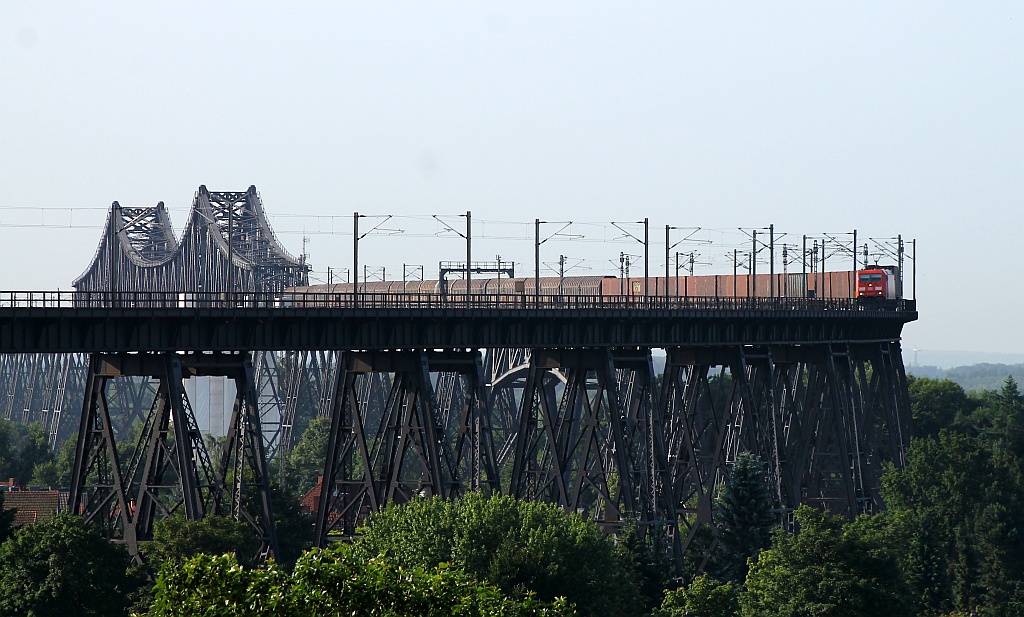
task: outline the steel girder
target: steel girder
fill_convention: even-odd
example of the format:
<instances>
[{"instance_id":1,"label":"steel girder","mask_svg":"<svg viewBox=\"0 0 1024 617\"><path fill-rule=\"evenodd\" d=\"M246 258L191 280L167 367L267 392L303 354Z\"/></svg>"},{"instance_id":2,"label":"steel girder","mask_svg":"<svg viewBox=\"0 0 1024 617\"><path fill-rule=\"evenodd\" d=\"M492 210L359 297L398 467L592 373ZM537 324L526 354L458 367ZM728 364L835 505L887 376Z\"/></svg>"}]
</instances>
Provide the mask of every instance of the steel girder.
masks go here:
<instances>
[{"instance_id":1,"label":"steel girder","mask_svg":"<svg viewBox=\"0 0 1024 617\"><path fill-rule=\"evenodd\" d=\"M81 401L86 370L86 354L48 354L0 354L0 417L24 424L41 422L48 433L50 445L54 447L76 429L62 422L64 409L69 406L75 406Z\"/></svg>"},{"instance_id":2,"label":"steel girder","mask_svg":"<svg viewBox=\"0 0 1024 617\"><path fill-rule=\"evenodd\" d=\"M681 558L681 548L675 532L676 509L671 492L663 407L658 404L650 349L601 349L572 351L532 350L529 370L523 386L514 449L508 493L519 497L553 502L569 512L581 512L611 532L630 522L636 523L642 532L669 537L675 555ZM555 370L565 373L565 385L544 376Z\"/></svg>"},{"instance_id":3,"label":"steel girder","mask_svg":"<svg viewBox=\"0 0 1024 617\"><path fill-rule=\"evenodd\" d=\"M486 382L492 416L492 426L498 466L503 468L512 455L517 431L521 396L526 379L530 372L531 350L522 348L493 348L487 350L484 363L484 370L488 378ZM559 369L550 369L542 379L548 382L547 387L555 387L555 380L565 383L566 377Z\"/></svg>"},{"instance_id":4,"label":"steel girder","mask_svg":"<svg viewBox=\"0 0 1024 617\"><path fill-rule=\"evenodd\" d=\"M492 421L494 415L489 404L484 366L479 352L434 352L427 353L428 365L431 374L436 375L433 404L441 419L442 439L451 453L454 473L451 483L452 497L470 490L492 493L500 491Z\"/></svg>"},{"instance_id":5,"label":"steel girder","mask_svg":"<svg viewBox=\"0 0 1024 617\"><path fill-rule=\"evenodd\" d=\"M122 207L115 201L108 214L105 229L90 267L74 283L75 289L99 291L154 289L160 284L151 266L163 263L172 258L179 248L163 201L153 208ZM60 366L60 371L48 376L44 383L53 383L60 394L68 393L71 401L80 401L83 394L87 361L84 353L70 354L33 354L5 355L2 361L4 365L13 365L15 373L34 374L41 365ZM39 407L33 384L25 381L7 382L11 397L26 399L26 410ZM41 408L52 410L50 425L51 446L56 447L63 434L59 427L59 411L63 409L63 399L52 398L52 403ZM119 402L127 402L122 392L115 391L108 402L112 405L124 408ZM37 411L33 411L17 419L23 422L35 421ZM144 414L147 407L132 408L133 413ZM113 419L123 418L123 414L113 413ZM112 283L116 278L120 283Z\"/></svg>"},{"instance_id":6,"label":"steel girder","mask_svg":"<svg viewBox=\"0 0 1024 617\"><path fill-rule=\"evenodd\" d=\"M277 240L267 220L259 195L254 186L243 192L210 192L203 185L196 193L181 242L177 240L163 201L152 207L125 207L113 202L92 263L73 283L76 291L124 294L159 292L181 292L179 301L183 307L197 305L193 292L232 290L237 293L279 293L288 287L308 284L308 265L290 255ZM84 353L73 354L3 354L0 358L0 412L6 418L21 422L44 421L50 433L51 446L56 447L61 440L60 417L66 401L80 401L84 390L86 363ZM277 396L276 367L267 352L255 352L260 382L260 407L270 429L266 443L273 455L281 438L287 451L291 440L288 418L294 418L294 400L291 408ZM111 391L109 403L127 413L112 413L112 418L130 423L146 414L149 404L131 395L143 388L151 397L156 387L139 377L129 394L122 388ZM112 301L113 296L106 295L100 302L128 306L128 300Z\"/></svg>"},{"instance_id":7,"label":"steel girder","mask_svg":"<svg viewBox=\"0 0 1024 617\"><path fill-rule=\"evenodd\" d=\"M717 488L728 477L730 466L740 452L752 452L765 462L781 523L790 524L788 516L799 504L808 503L848 517L880 509L880 479L886 462L902 467L909 438L909 408L899 342L888 343L694 350L670 349L661 393L667 405L667 428L675 501L679 508L683 550L689 549L702 526L714 526L713 511Z\"/></svg>"},{"instance_id":8,"label":"steel girder","mask_svg":"<svg viewBox=\"0 0 1024 617\"><path fill-rule=\"evenodd\" d=\"M285 393L275 395L281 407L279 435L270 441L269 447L274 446L286 455L293 447L295 425L300 408L305 410L313 417L330 417L333 401L335 381L340 361L340 352L326 351L303 351L299 352L285 352L280 356L285 371L275 381ZM272 459L275 450L268 450ZM261 411L265 407L261 404Z\"/></svg>"},{"instance_id":9,"label":"steel girder","mask_svg":"<svg viewBox=\"0 0 1024 617\"><path fill-rule=\"evenodd\" d=\"M126 208L114 201L95 256L89 267L74 283L75 290L86 292L183 292L182 302L192 303L189 292L216 292L279 293L288 287L308 284L308 268L302 261L291 256L277 240L266 218L260 197L254 186L243 192L214 192L201 185L196 193L181 241L176 241L169 218L162 202L154 208Z\"/></svg>"},{"instance_id":10,"label":"steel girder","mask_svg":"<svg viewBox=\"0 0 1024 617\"><path fill-rule=\"evenodd\" d=\"M124 295L154 292L180 292L179 302L183 307L201 304L192 292L279 293L288 287L308 284L308 266L301 260L291 256L277 240L267 220L259 194L254 186L243 192L214 192L201 185L196 193L181 241L177 241L163 201L152 208L126 207L113 203L95 255L89 267L74 283L75 289L82 292L118 293ZM295 401L278 395L278 388L288 392L288 384L282 384L271 352L254 352L259 388L259 404L268 428L266 447L274 454L282 438L286 452L292 443L290 433ZM30 369L37 362L30 356L20 356L16 362L26 363ZM113 296L106 296L101 302L127 306L128 300L112 301ZM147 406L135 406L135 413L144 413Z\"/></svg>"},{"instance_id":11,"label":"steel girder","mask_svg":"<svg viewBox=\"0 0 1024 617\"><path fill-rule=\"evenodd\" d=\"M235 381L236 394L230 425L221 455L218 480L218 486L229 488L227 510L234 519L247 521L261 539L260 558L274 557L277 552L277 540L270 493L270 480L260 412L258 405L258 391L252 363L248 354L240 354L236 361L227 365L219 360L212 363L192 364L207 373L224 374ZM226 493L222 492L216 495L215 503L218 511L223 510L222 503Z\"/></svg>"},{"instance_id":12,"label":"steel girder","mask_svg":"<svg viewBox=\"0 0 1024 617\"><path fill-rule=\"evenodd\" d=\"M334 531L349 535L364 518L390 501L402 502L417 494L453 497L467 490L485 490L550 501L570 511L584 512L611 531L630 520L669 538L677 559L692 548L702 529L713 530L716 494L740 452L753 452L764 461L781 521L800 503L810 503L850 517L879 509L879 481L886 462L902 466L910 430L905 376L898 342L819 345L669 348L660 388L657 392L648 349L530 350L526 367L490 365L490 382L478 352L349 352L334 359L322 354L300 365L329 368L319 376L319 401L330 401L332 424L317 521L318 542ZM164 378L131 463L124 469L117 459L117 428L110 417L110 393L131 392L131 387L108 389L105 381L118 374L160 375L152 368L130 371L109 361L91 371L76 462L76 504L88 517L104 522L109 535L136 544L150 535L152 519L179 509L201 511L185 500L165 502L173 484L186 496L185 478L210 476L181 470L179 452L167 443L202 443L195 437L168 439L169 429L188 425L187 401L168 391L176 380ZM233 355L231 372L220 359L204 369L193 353L187 374L233 374L239 396L216 482L197 480L192 484L212 487L214 503L257 526L270 519L264 444L255 402L258 384L246 354ZM504 435L490 426L503 416L489 407L501 389L519 405ZM321 385L332 374L331 394ZM140 356L112 356L123 363ZM497 452L503 444L509 453L503 460ZM175 408L185 421L171 420ZM500 485L503 467L509 484ZM264 530L269 548L273 532Z\"/></svg>"},{"instance_id":13,"label":"steel girder","mask_svg":"<svg viewBox=\"0 0 1024 617\"><path fill-rule=\"evenodd\" d=\"M289 413L287 396L281 396L280 389L290 392L289 384L282 382L280 369L278 360L279 356L273 352L256 352L253 363L255 367L254 378L257 407L260 411L264 443L268 458L273 458L279 447L283 448L285 452L290 451L291 441L290 435L295 413ZM286 363L293 358L284 358Z\"/></svg>"},{"instance_id":14,"label":"steel girder","mask_svg":"<svg viewBox=\"0 0 1024 617\"><path fill-rule=\"evenodd\" d=\"M320 307L275 305L268 296L265 304L229 302L207 307L141 305L120 307L46 307L0 306L0 352L67 352L176 351L331 350L474 349L527 347L557 349L607 348L725 347L739 345L775 346L881 342L898 340L904 324L917 318L916 311L883 311L778 310L749 315L747 311L704 310L560 309L435 307L426 308Z\"/></svg>"},{"instance_id":15,"label":"steel girder","mask_svg":"<svg viewBox=\"0 0 1024 617\"><path fill-rule=\"evenodd\" d=\"M713 551L716 498L738 454L750 451L764 461L780 523L791 524L789 513L804 502L850 517L880 508L879 485L885 463L902 466L909 437L909 407L899 342L761 346L684 347L669 349L658 389L648 349L531 350L519 353L497 352L489 364L490 402L506 397L518 405L507 429L497 430L506 411L477 412L481 427L491 417L494 430L474 430L464 389L454 388L455 378L423 352L349 353L337 379L330 450L321 493L318 541L323 542L329 532L352 533L359 522L389 501L404 501L414 493L449 497L476 486L462 460L480 461L480 488L555 503L568 511L581 512L611 531L632 520L646 532L666 536L678 564L686 551ZM384 373L394 376L388 393L371 396L366 377ZM478 434L477 445L466 445L465 434Z\"/></svg>"},{"instance_id":16,"label":"steel girder","mask_svg":"<svg viewBox=\"0 0 1024 617\"><path fill-rule=\"evenodd\" d=\"M351 535L367 516L389 502L403 503L416 495L455 497L469 490L499 491L482 361L478 351L345 353L336 377L332 422L317 514L316 541L323 544L329 534ZM382 400L380 386L388 386L382 406L374 405ZM388 381L373 378L384 373L391 377ZM436 375L437 389L430 375Z\"/></svg>"},{"instance_id":17,"label":"steel girder","mask_svg":"<svg viewBox=\"0 0 1024 617\"><path fill-rule=\"evenodd\" d=\"M253 370L248 355L170 354L91 355L69 500L71 509L98 525L106 537L126 543L129 552L139 560L139 544L152 538L153 522L180 512L189 520L199 520L209 514L229 514L252 525L262 540L261 555L273 555L276 545L259 414L256 412ZM217 470L213 466L183 386L183 377L222 375L234 379L237 391L231 426ZM158 387L137 442L127 444L112 420L109 403L111 388L127 377L144 377L154 380Z\"/></svg>"}]
</instances>

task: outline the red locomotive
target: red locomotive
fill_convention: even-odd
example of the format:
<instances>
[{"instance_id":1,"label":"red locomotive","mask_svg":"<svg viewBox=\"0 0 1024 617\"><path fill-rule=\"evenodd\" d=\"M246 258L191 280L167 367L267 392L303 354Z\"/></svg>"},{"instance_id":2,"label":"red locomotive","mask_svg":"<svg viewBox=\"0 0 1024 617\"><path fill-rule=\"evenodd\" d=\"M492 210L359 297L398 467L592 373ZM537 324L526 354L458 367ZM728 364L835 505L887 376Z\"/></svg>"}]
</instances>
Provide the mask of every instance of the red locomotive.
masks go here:
<instances>
[{"instance_id":1,"label":"red locomotive","mask_svg":"<svg viewBox=\"0 0 1024 617\"><path fill-rule=\"evenodd\" d=\"M902 297L902 288L898 266L880 266L876 265L872 268L857 271L857 298L899 299Z\"/></svg>"}]
</instances>

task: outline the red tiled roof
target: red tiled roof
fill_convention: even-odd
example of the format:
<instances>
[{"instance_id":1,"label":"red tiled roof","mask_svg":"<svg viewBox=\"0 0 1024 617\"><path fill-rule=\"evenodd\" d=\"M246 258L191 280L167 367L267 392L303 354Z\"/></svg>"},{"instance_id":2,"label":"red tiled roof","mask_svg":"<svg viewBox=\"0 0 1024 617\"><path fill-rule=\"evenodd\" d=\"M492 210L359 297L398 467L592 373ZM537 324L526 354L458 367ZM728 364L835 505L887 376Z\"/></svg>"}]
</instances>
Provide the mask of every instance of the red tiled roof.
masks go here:
<instances>
[{"instance_id":1,"label":"red tiled roof","mask_svg":"<svg viewBox=\"0 0 1024 617\"><path fill-rule=\"evenodd\" d=\"M318 508L321 491L321 484L319 481L303 498L301 502L301 508L303 513L316 513Z\"/></svg>"},{"instance_id":2,"label":"red tiled roof","mask_svg":"<svg viewBox=\"0 0 1024 617\"><path fill-rule=\"evenodd\" d=\"M41 491L33 490L4 492L4 509L16 509L13 525L15 526L49 520L66 509L68 505L68 491L52 490Z\"/></svg>"}]
</instances>

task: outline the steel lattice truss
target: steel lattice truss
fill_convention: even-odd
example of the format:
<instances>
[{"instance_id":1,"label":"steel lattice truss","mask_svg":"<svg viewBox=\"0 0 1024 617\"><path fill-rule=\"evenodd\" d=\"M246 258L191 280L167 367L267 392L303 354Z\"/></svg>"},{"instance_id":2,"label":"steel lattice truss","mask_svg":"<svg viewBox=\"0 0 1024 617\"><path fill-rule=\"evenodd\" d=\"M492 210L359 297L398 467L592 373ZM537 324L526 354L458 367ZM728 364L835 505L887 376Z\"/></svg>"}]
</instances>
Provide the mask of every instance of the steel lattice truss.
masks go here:
<instances>
[{"instance_id":1,"label":"steel lattice truss","mask_svg":"<svg viewBox=\"0 0 1024 617\"><path fill-rule=\"evenodd\" d=\"M118 292L280 292L289 287L307 284L308 266L290 254L277 240L266 218L260 197L254 185L244 192L210 192L203 185L196 193L181 241L177 241L162 201L154 208L126 208L114 202L108 216L104 233L91 264L73 284L78 292Z\"/></svg>"},{"instance_id":2,"label":"steel lattice truss","mask_svg":"<svg viewBox=\"0 0 1024 617\"><path fill-rule=\"evenodd\" d=\"M39 421L48 432L50 446L54 447L69 437L74 428L64 419L66 407L76 413L84 387L86 355L82 354L0 354L0 417L27 425Z\"/></svg>"},{"instance_id":3,"label":"steel lattice truss","mask_svg":"<svg viewBox=\"0 0 1024 617\"><path fill-rule=\"evenodd\" d=\"M95 523L106 537L124 542L135 557L139 558L139 542L152 539L154 522L180 512L189 520L199 520L210 514L230 515L251 525L262 540L261 556L273 556L276 544L260 418L256 406L254 370L247 354L92 354L90 361L82 419L79 429L69 503L90 522ZM182 383L187 376L226 376L234 381L236 393L230 429L215 468ZM157 388L136 439L118 428L110 404L114 392L131 377L149 377Z\"/></svg>"},{"instance_id":4,"label":"steel lattice truss","mask_svg":"<svg viewBox=\"0 0 1024 617\"><path fill-rule=\"evenodd\" d=\"M317 523L318 541L325 542L331 534L349 535L369 515L390 501L403 502L417 494L451 497L468 490L499 492L558 504L567 511L584 513L611 532L630 521L668 541L679 564L685 551L713 551L714 511L716 497L739 453L752 452L765 462L781 524L790 525L789 514L804 502L850 517L880 509L879 482L885 464L902 466L909 437L909 405L899 342L764 347L737 346L668 349L664 372L656 376L650 349L492 350L485 363L477 352L389 352L344 354L333 385L332 426Z\"/></svg>"},{"instance_id":5,"label":"steel lattice truss","mask_svg":"<svg viewBox=\"0 0 1024 617\"><path fill-rule=\"evenodd\" d=\"M273 527L267 528L269 499L259 480L254 496L248 494L252 479L266 477L267 448L289 447L296 403L292 393L302 379L299 371L282 375L280 365L288 359L270 352L253 352L253 362L232 373L256 368L243 377L232 377L239 389L219 473L228 475L218 478L209 464L193 470L195 461L209 461L178 372L170 379L167 372L101 374L85 354L0 355L0 411L3 417L25 423L43 421L54 447L75 429L64 418L66 408L80 409L85 400L73 490L76 503L88 518L102 522L109 536L124 540L135 553L138 541L151 537L153 520L181 510L190 520L220 508L252 523L264 538L266 551L273 550ZM177 240L163 201L152 207L123 207L113 202L99 245L89 268L73 282L83 304L110 302L111 293L180 292L181 303L196 304L190 292L280 293L289 287L308 284L308 266L284 250L271 229L255 186L244 192L212 192L201 186L195 195L183 235ZM122 466L116 452L116 441L132 441L134 424L142 427L141 441L121 448L135 455ZM172 431L189 424L188 442ZM176 503L165 503L171 494L178 495Z\"/></svg>"},{"instance_id":6,"label":"steel lattice truss","mask_svg":"<svg viewBox=\"0 0 1024 617\"><path fill-rule=\"evenodd\" d=\"M266 218L259 194L254 186L243 192L212 192L201 186L196 193L181 241L177 240L163 201L152 207L126 207L113 202L94 258L85 272L73 282L79 292L183 292L182 302L194 302L187 292L221 291L278 293L291 286L308 284L308 266L291 255L276 238ZM84 390L88 361L85 354L1 354L0 365L0 413L4 418L25 423L42 421L50 434L51 446L56 446L74 432L74 426L61 423L66 409L78 409ZM291 426L294 410L276 390L284 378L277 373L279 361L269 354L257 351L255 363L260 381L259 405L267 421L267 446L276 449L280 443L290 447L290 433L281 434L279 426ZM148 409L148 402L127 400L121 387L113 394L122 400L112 401L115 421L132 422ZM151 387L139 382L135 390Z\"/></svg>"},{"instance_id":7,"label":"steel lattice truss","mask_svg":"<svg viewBox=\"0 0 1024 617\"><path fill-rule=\"evenodd\" d=\"M244 192L212 192L201 186L195 196L182 239L177 241L163 201L151 208L112 205L98 248L88 269L73 284L78 292L183 292L182 302L195 303L187 292L218 291L277 293L291 286L306 284L308 267L281 247L267 221L258 191L253 186ZM0 355L0 368L6 378L0 386L4 417L24 421L47 420L54 445L70 432L59 427L60 411L68 405L78 406L84 386L86 361L85 355L19 355ZM291 426L285 399L277 394L278 360L258 351L255 364L261 381L260 408L268 415L268 446L276 448L281 442L278 425ZM146 405L123 405L128 414L138 416Z\"/></svg>"}]
</instances>

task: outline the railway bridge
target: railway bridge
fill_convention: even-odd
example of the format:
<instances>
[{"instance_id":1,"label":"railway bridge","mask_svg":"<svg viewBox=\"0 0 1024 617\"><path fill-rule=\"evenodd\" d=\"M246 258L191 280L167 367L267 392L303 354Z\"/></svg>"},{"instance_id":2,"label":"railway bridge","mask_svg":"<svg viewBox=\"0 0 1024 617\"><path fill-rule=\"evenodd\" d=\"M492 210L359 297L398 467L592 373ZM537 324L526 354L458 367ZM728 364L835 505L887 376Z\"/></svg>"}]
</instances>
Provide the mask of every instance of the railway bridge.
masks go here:
<instances>
[{"instance_id":1,"label":"railway bridge","mask_svg":"<svg viewBox=\"0 0 1024 617\"><path fill-rule=\"evenodd\" d=\"M386 503L423 495L455 496L472 489L551 501L614 529L629 521L667 533L681 556L701 526L713 524L714 493L738 453L750 450L766 462L780 513L807 502L850 516L879 508L879 478L887 461L901 465L911 429L899 339L902 326L918 316L913 300L866 306L849 299L725 298L664 299L535 297L525 306L502 296L423 296L294 294L283 304L280 294L212 294L182 307L177 293L116 294L109 297L57 292L0 295L0 351L7 353L90 353L71 500L75 508L133 547L150 536L153 521L179 509L192 519L224 510L247 519L262 532L268 551L274 546L266 450L252 350L327 353L331 367L324 411L333 419L318 508L317 537L321 543L332 533L351 534L363 518ZM182 387L183 377L220 374L234 380L237 392L227 440L220 452L208 452ZM159 386L131 461L121 461L107 402L119 377L147 376ZM654 371L654 353L665 355L664 370Z\"/></svg>"},{"instance_id":2,"label":"railway bridge","mask_svg":"<svg viewBox=\"0 0 1024 617\"><path fill-rule=\"evenodd\" d=\"M764 462L782 523L799 503L809 503L849 516L880 509L879 480L885 464L902 465L911 429L900 337L905 324L917 318L916 301L903 299L865 304L848 297L717 294L739 284L714 280L716 295L681 296L664 281L663 294L642 295L606 293L566 295L541 283L488 293L448 294L306 287L306 264L287 255L269 232L256 191L214 194L201 187L182 242L175 240L162 206L126 213L115 204L95 260L72 292L0 292L0 370L10 377L16 359L33 357L34 384L60 384L71 357L83 364L71 506L137 555L157 519L179 512L191 519L222 512L247 521L260 533L267 555L276 545L267 461L290 445L300 389L311 390L317 414L332 419L316 519L316 542L352 534L364 518L384 505L422 495L454 497L473 489L551 502L590 518L611 532L630 522L668 539L678 563L703 528L714 525L715 495L740 452L753 452ZM190 376L221 376L234 383L235 396L225 442L211 445L203 438L183 382ZM44 417L57 433L56 406Z\"/></svg>"}]
</instances>

